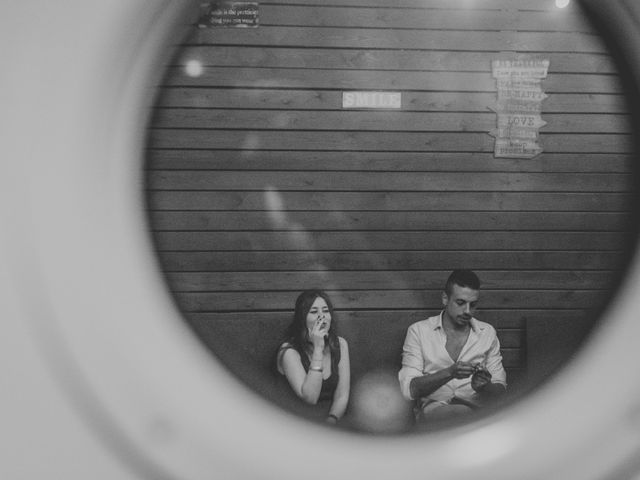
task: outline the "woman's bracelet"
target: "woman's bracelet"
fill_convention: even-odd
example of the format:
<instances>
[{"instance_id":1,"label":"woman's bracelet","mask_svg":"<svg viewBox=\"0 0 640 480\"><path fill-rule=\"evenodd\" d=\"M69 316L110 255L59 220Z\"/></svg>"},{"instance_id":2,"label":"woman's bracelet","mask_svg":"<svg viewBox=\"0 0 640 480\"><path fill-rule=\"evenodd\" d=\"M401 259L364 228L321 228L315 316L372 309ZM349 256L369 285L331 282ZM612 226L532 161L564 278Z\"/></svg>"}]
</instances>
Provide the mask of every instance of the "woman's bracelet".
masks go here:
<instances>
[{"instance_id":1,"label":"woman's bracelet","mask_svg":"<svg viewBox=\"0 0 640 480\"><path fill-rule=\"evenodd\" d=\"M310 370L312 371L319 372L323 372L323 368L318 366L312 366L314 365L310 366Z\"/></svg>"}]
</instances>

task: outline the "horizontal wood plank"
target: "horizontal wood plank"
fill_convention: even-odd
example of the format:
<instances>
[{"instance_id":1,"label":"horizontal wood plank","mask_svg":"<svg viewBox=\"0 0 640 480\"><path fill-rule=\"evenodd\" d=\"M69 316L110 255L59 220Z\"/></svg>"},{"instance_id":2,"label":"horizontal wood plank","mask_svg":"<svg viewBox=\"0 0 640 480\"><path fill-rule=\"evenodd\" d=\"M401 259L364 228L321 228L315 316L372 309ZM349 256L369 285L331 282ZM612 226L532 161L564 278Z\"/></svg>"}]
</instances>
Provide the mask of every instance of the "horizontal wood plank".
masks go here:
<instances>
[{"instance_id":1,"label":"horizontal wood plank","mask_svg":"<svg viewBox=\"0 0 640 480\"><path fill-rule=\"evenodd\" d=\"M157 251L236 251L240 250L261 251L281 251L285 247L291 251L360 251L364 250L383 251L421 251L434 246L445 246L450 250L502 250L513 251L528 250L619 251L629 244L628 236L620 232L521 232L517 231L503 232L472 231L466 232L436 232L432 231L418 232L404 231L395 233L390 231L361 233L353 232L319 232L294 231L290 232L164 232L156 238Z\"/></svg>"},{"instance_id":2,"label":"horizontal wood plank","mask_svg":"<svg viewBox=\"0 0 640 480\"><path fill-rule=\"evenodd\" d=\"M328 271L292 272L282 271L275 275L271 272L167 272L167 280L174 292L193 292L216 291L256 292L267 288L271 291L289 291L291 305L298 290L319 288L325 290L410 290L442 290L446 279L451 272L444 270L405 271L404 270L378 272L372 271ZM482 282L481 289L504 290L520 289L605 290L612 290L619 280L621 271L586 271L490 270L476 270Z\"/></svg>"},{"instance_id":3,"label":"horizontal wood plank","mask_svg":"<svg viewBox=\"0 0 640 480\"><path fill-rule=\"evenodd\" d=\"M463 113L441 112L420 113L401 111L377 111L373 112L353 111L318 111L312 117L306 111L287 111L208 109L163 109L155 112L153 128L206 129L290 130L330 131L338 129L344 131L439 131L446 132L454 131L489 132L496 128L497 116L494 112L478 113ZM577 113L575 114L544 114L541 119L547 123L541 129L546 133L633 133L630 115L602 115ZM526 113L520 116L526 119Z\"/></svg>"},{"instance_id":4,"label":"horizontal wood plank","mask_svg":"<svg viewBox=\"0 0 640 480\"><path fill-rule=\"evenodd\" d=\"M254 212L169 212L150 212L150 217L156 231L208 231L224 231L233 230L250 232L255 231L385 231L515 231L519 230L534 231L555 231L630 232L634 227L629 223L630 215L622 213L568 212L452 212L408 212L383 216L374 212L285 212L275 211L270 215Z\"/></svg>"},{"instance_id":5,"label":"horizontal wood plank","mask_svg":"<svg viewBox=\"0 0 640 480\"><path fill-rule=\"evenodd\" d=\"M405 172L284 172L265 171L261 172L229 171L192 171L156 170L148 174L148 189L153 190L260 190L268 192L265 199L268 205L278 205L278 191L294 190L299 191L459 191L485 191L493 192L504 191L537 192L592 192L625 193L631 191L632 178L631 174L565 173L462 173L454 175L448 172L413 172L409 175Z\"/></svg>"},{"instance_id":6,"label":"horizontal wood plank","mask_svg":"<svg viewBox=\"0 0 640 480\"><path fill-rule=\"evenodd\" d=\"M222 46L206 46L190 45L182 48L172 65L178 67L192 60L198 60L203 66L219 67L292 68L356 70L422 71L428 72L440 71L491 72L491 61L508 56L493 51L485 52L468 52L464 51L375 49L341 49L321 48L311 49L291 47L261 47L228 45ZM553 52L545 52L544 59L549 61L549 73L619 74L618 67L610 55L601 53Z\"/></svg>"},{"instance_id":7,"label":"horizontal wood plank","mask_svg":"<svg viewBox=\"0 0 640 480\"><path fill-rule=\"evenodd\" d=\"M270 252L165 252L162 256L161 265L166 272L185 271L221 272L228 271L350 271L381 271L472 268L476 269L553 270L620 270L627 264L628 258L623 252L522 251L514 252L492 251L443 251L433 250L421 252L287 252L282 255L276 255Z\"/></svg>"},{"instance_id":8,"label":"horizontal wood plank","mask_svg":"<svg viewBox=\"0 0 640 480\"><path fill-rule=\"evenodd\" d=\"M242 88L174 87L164 89L154 105L158 108L242 108L280 110L335 110L342 107L342 90L332 90ZM438 92L402 90L402 111L419 112L486 112L488 107L496 104L497 92ZM625 96L619 93L548 93L548 97L541 104L542 114L555 113L628 114L630 109Z\"/></svg>"},{"instance_id":9,"label":"horizontal wood plank","mask_svg":"<svg viewBox=\"0 0 640 480\"><path fill-rule=\"evenodd\" d=\"M573 154L569 153L557 154L545 152L531 159L494 158L493 153L469 152L364 152L350 151L332 152L304 151L208 150L186 149L173 150L149 149L146 156L146 170L259 170L296 171L307 170L320 171L324 170L339 171L430 172L513 172L552 173L556 172L575 173L631 173L637 158L630 153L613 154L597 153Z\"/></svg>"},{"instance_id":10,"label":"horizontal wood plank","mask_svg":"<svg viewBox=\"0 0 640 480\"><path fill-rule=\"evenodd\" d=\"M590 33L549 31L541 35L536 32L521 31L433 30L369 28L309 28L297 26L262 26L255 29L227 29L223 31L219 29L200 29L194 32L189 40L190 44L215 46L219 45L236 44L293 47L321 48L404 49L456 50L505 52L506 51L529 52L556 52L609 53L601 38Z\"/></svg>"},{"instance_id":11,"label":"horizontal wood plank","mask_svg":"<svg viewBox=\"0 0 640 480\"><path fill-rule=\"evenodd\" d=\"M576 290L525 290L497 291L482 289L481 305L488 309L503 308L512 308L517 309L536 308L543 304L548 309L579 308L598 308L606 302L610 295L607 291L590 290L586 291ZM180 304L185 311L207 312L212 311L222 311L247 312L265 310L283 310L290 306L291 292L282 292L265 290L246 295L241 292L183 292L180 297ZM441 297L441 290L423 290L419 291L403 290L388 291L384 290L373 291L369 290L363 291L341 290L328 292L336 308L345 309L376 309L380 308L403 309L417 309L427 305L437 305Z\"/></svg>"},{"instance_id":12,"label":"horizontal wood plank","mask_svg":"<svg viewBox=\"0 0 640 480\"><path fill-rule=\"evenodd\" d=\"M542 192L397 192L390 191L370 192L303 192L281 191L278 193L281 209L288 211L418 211L422 210L443 211L494 211L498 212L517 211L559 212L580 211L605 212L626 212L633 211L633 202L634 197L632 193L587 193L575 192L568 196L565 192L554 193ZM257 191L181 191L160 190L148 192L147 199L149 211L266 211L268 207L267 198L269 190Z\"/></svg>"},{"instance_id":13,"label":"horizontal wood plank","mask_svg":"<svg viewBox=\"0 0 640 480\"><path fill-rule=\"evenodd\" d=\"M315 151L369 151L418 152L493 152L495 141L488 133L470 132L347 132L274 131L194 130L166 129L154 129L149 132L149 145L153 148L188 149L197 149L280 150ZM541 132L539 143L547 153L631 153L634 147L632 135L616 134L570 134L554 135Z\"/></svg>"},{"instance_id":14,"label":"horizontal wood plank","mask_svg":"<svg viewBox=\"0 0 640 480\"><path fill-rule=\"evenodd\" d=\"M579 9L571 9L562 13L558 9L545 11L509 10L484 10L477 8L470 13L468 8L457 8L454 0L446 7L441 6L434 8L426 4L417 4L412 8L403 7L398 3L388 2L388 7L383 10L370 6L351 7L347 6L294 5L260 4L259 13L261 26L288 25L294 26L303 25L318 27L431 29L480 30L497 30L580 31L596 33Z\"/></svg>"},{"instance_id":15,"label":"horizontal wood plank","mask_svg":"<svg viewBox=\"0 0 640 480\"><path fill-rule=\"evenodd\" d=\"M395 71L318 69L313 70L314 75L309 75L309 70L292 68L252 68L208 67L204 66L201 76L191 76L183 67L168 67L162 86L168 87L220 87L274 89L353 90L381 90L400 91L411 90L425 92L473 92L496 93L498 84L489 71L485 73L467 72L433 72L407 71L400 74ZM569 73L565 74L550 74L542 81L541 88L546 94L567 93L586 94L620 94L624 93L620 80L617 75Z\"/></svg>"}]
</instances>

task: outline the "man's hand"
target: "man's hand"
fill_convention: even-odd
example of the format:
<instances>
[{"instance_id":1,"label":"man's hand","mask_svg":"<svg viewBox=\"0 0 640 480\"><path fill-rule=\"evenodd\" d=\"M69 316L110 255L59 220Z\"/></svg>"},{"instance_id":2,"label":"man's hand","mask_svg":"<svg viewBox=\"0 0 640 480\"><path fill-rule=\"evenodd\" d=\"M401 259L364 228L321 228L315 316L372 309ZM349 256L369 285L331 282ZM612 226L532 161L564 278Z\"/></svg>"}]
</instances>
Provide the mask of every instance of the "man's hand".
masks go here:
<instances>
[{"instance_id":1,"label":"man's hand","mask_svg":"<svg viewBox=\"0 0 640 480\"><path fill-rule=\"evenodd\" d=\"M450 367L450 373L452 377L458 379L462 379L467 378L473 374L475 369L474 369L473 365L467 362L457 362Z\"/></svg>"},{"instance_id":2,"label":"man's hand","mask_svg":"<svg viewBox=\"0 0 640 480\"><path fill-rule=\"evenodd\" d=\"M485 390L485 389L491 382L492 375L484 368L478 368L473 375L471 381L471 385L474 390L479 393Z\"/></svg>"},{"instance_id":3,"label":"man's hand","mask_svg":"<svg viewBox=\"0 0 640 480\"><path fill-rule=\"evenodd\" d=\"M475 370L473 365L467 362L459 362L431 374L426 374L420 377L416 377L411 380L410 387L410 391L412 398L424 397L429 395L448 382L452 380L452 378L461 379L467 378L471 376Z\"/></svg>"}]
</instances>

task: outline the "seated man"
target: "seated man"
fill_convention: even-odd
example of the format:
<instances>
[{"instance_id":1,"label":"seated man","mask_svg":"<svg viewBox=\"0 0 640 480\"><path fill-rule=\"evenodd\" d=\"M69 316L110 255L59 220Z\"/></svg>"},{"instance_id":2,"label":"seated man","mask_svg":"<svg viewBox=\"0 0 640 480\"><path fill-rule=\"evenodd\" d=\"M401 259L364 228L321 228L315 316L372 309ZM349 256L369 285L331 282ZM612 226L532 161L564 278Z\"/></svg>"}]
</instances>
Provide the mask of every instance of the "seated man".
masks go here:
<instances>
[{"instance_id":1,"label":"seated man","mask_svg":"<svg viewBox=\"0 0 640 480\"><path fill-rule=\"evenodd\" d=\"M448 279L442 294L443 311L438 315L412 324L408 329L403 349L401 369L399 373L400 385L404 398L416 401L416 417L418 422L447 418L471 411L471 406L478 401L500 395L506 391L506 373L503 367L499 341L495 330L492 326L473 317L479 297L480 281L476 274L469 270L455 270Z\"/></svg>"}]
</instances>

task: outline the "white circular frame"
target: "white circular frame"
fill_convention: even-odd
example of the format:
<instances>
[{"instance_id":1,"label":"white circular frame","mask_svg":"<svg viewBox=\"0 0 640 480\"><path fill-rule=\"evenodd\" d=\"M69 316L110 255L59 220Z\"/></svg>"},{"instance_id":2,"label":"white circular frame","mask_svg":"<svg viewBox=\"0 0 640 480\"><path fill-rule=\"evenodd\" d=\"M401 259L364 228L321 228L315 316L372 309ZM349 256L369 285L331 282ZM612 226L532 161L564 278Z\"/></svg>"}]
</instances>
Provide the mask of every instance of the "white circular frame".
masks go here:
<instances>
[{"instance_id":1,"label":"white circular frame","mask_svg":"<svg viewBox=\"0 0 640 480\"><path fill-rule=\"evenodd\" d=\"M176 310L161 273L149 234L145 209L143 159L149 110L169 47L193 3L188 1L112 0L97 2L31 0L28 4L46 10L48 20L38 35L22 37L11 54L25 76L18 86L24 95L8 101L16 109L3 199L8 211L4 254L29 312L33 331L71 400L115 453L129 459L143 478L208 478L349 479L427 478L436 479L577 479L616 478L637 473L640 446L640 384L634 367L638 364L640 264L636 254L627 277L606 313L607 323L581 350L575 360L550 382L492 417L464 426L422 436L384 437L357 435L316 426L273 407L239 382L206 351ZM46 92L40 85L42 78L27 61L37 55L39 68L49 69ZM316 455L322 468L312 468L308 460ZM623 2L608 2L607 9L616 10Z\"/></svg>"}]
</instances>

